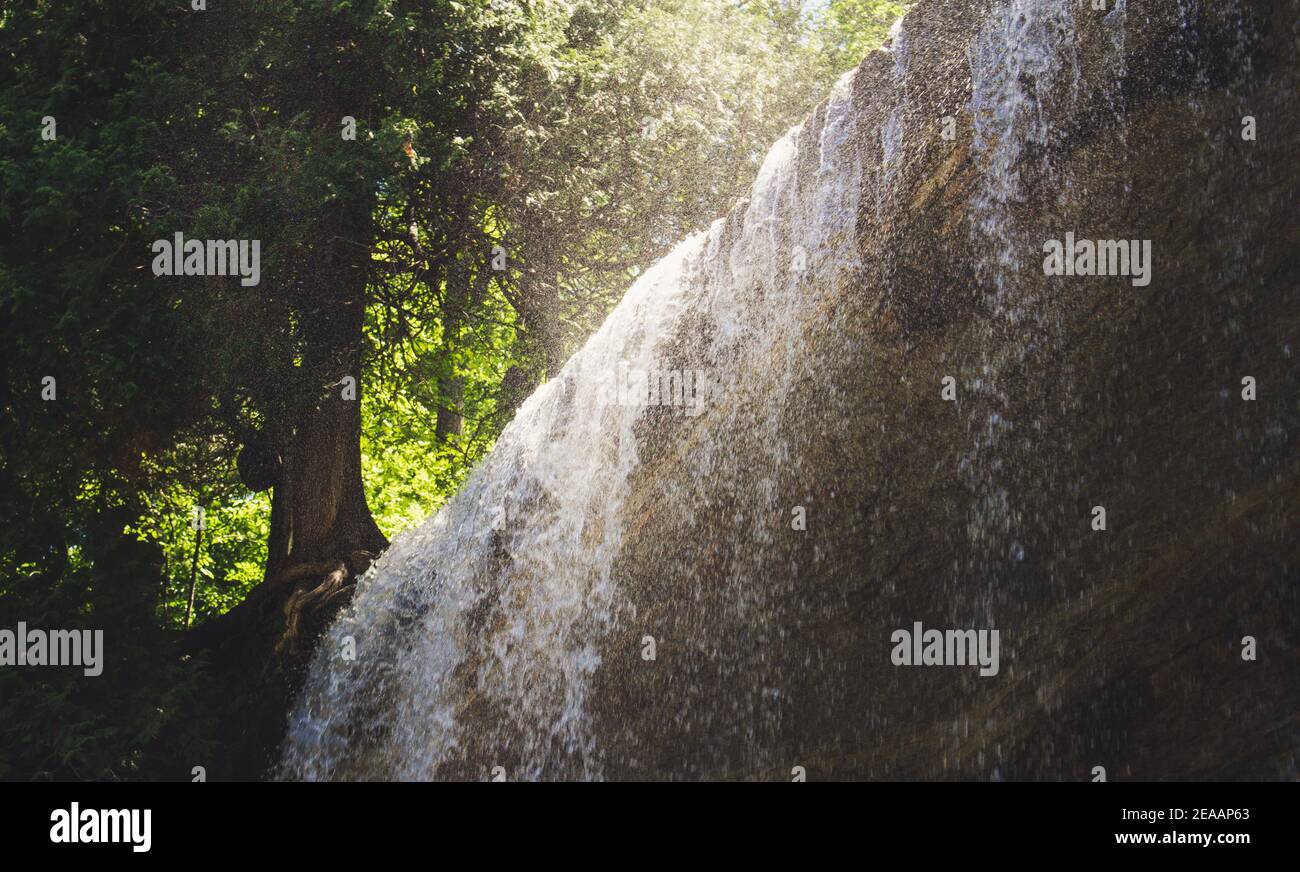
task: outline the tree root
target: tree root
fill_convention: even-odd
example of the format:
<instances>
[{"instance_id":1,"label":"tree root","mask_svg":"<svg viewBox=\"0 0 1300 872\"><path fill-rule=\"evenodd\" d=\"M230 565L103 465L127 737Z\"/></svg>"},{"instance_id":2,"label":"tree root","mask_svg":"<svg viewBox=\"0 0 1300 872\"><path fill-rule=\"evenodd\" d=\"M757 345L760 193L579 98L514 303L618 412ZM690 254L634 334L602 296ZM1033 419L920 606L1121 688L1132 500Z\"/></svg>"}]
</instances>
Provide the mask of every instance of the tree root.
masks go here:
<instances>
[{"instance_id":1,"label":"tree root","mask_svg":"<svg viewBox=\"0 0 1300 872\"><path fill-rule=\"evenodd\" d=\"M351 552L347 559L301 563L286 569L268 583L265 587L278 589L292 582L294 587L284 604L285 629L276 647L276 653L296 657L302 653L303 628L305 623L316 623L317 616L331 617L333 612L351 593L355 579L365 572L374 558L373 554L360 550ZM310 582L303 584L303 579L321 579L313 586Z\"/></svg>"},{"instance_id":2,"label":"tree root","mask_svg":"<svg viewBox=\"0 0 1300 872\"><path fill-rule=\"evenodd\" d=\"M342 560L333 564L331 569L320 583L309 589L300 586L296 588L284 604L285 628L283 636L277 646L277 653L287 653L291 656L297 656L300 652L300 630L305 612L313 610L315 605L341 591L350 574L346 565Z\"/></svg>"}]
</instances>

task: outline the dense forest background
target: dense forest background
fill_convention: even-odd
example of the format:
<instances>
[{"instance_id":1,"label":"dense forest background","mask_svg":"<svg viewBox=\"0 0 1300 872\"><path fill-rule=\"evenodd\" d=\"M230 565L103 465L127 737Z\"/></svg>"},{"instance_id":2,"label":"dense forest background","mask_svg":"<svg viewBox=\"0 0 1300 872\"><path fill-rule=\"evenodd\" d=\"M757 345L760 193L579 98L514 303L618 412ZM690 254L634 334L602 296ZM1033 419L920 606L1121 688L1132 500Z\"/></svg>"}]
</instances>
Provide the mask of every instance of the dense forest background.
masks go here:
<instances>
[{"instance_id":1,"label":"dense forest background","mask_svg":"<svg viewBox=\"0 0 1300 872\"><path fill-rule=\"evenodd\" d=\"M795 3L778 0L302 0L17 1L0 12L0 418L0 626L104 629L107 666L97 679L73 669L0 669L0 778L183 778L222 743L227 693L195 636L265 589L282 621L273 650L310 648L310 634L297 620L310 604L328 618L390 537L422 520L448 499L534 387L556 372L639 274L687 232L704 228L743 196L769 145L824 97L834 79L882 41L907 3L867 0ZM150 244L180 231L189 239L260 239L261 283L244 288L236 277L155 277Z\"/></svg>"}]
</instances>

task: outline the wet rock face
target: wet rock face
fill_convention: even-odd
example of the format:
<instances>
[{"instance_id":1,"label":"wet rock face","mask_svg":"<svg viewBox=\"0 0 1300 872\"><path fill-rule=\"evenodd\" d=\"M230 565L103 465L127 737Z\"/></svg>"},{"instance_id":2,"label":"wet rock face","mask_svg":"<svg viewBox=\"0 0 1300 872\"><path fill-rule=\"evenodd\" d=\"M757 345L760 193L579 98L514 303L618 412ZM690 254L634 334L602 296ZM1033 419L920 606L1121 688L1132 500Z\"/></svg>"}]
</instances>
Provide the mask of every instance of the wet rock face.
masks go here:
<instances>
[{"instance_id":1,"label":"wet rock face","mask_svg":"<svg viewBox=\"0 0 1300 872\"><path fill-rule=\"evenodd\" d=\"M1112 779L1293 778L1300 690L1297 656L1297 426L1297 224L1295 3L1092 5L1036 1L935 2L915 7L892 47L865 60L854 81L854 142L862 162L856 224L861 270L797 309L799 347L694 421L672 420L640 431L645 443L670 446L638 468L617 568L631 605L604 644L592 704L605 777L789 778L798 765L812 778L1092 779L1097 765ZM891 633L914 626L1000 630L1000 673L984 678L973 668L895 666ZM1151 282L1139 288L1128 275L1044 275L1046 241L1150 240ZM695 446L724 442L735 461L699 468ZM801 139L799 161L816 164L816 138ZM1256 660L1243 659L1243 637L1257 640ZM655 638L654 661L643 659L643 636ZM1257 384L1256 400L1242 399L1246 376ZM953 378L955 401L943 400L945 375ZM780 428L764 428L778 403ZM801 506L807 530L791 529Z\"/></svg>"},{"instance_id":2,"label":"wet rock face","mask_svg":"<svg viewBox=\"0 0 1300 872\"><path fill-rule=\"evenodd\" d=\"M290 725L281 775L293 778L839 778L1096 779L1295 778L1300 456L1297 452L1298 226L1297 2L1076 3L1071 0L922 0L886 50L870 56L806 122L774 146L747 202L650 269L566 369L525 403L488 460L444 511L389 549L323 643ZM354 663L336 656L350 638L359 654Z\"/></svg>"}]
</instances>

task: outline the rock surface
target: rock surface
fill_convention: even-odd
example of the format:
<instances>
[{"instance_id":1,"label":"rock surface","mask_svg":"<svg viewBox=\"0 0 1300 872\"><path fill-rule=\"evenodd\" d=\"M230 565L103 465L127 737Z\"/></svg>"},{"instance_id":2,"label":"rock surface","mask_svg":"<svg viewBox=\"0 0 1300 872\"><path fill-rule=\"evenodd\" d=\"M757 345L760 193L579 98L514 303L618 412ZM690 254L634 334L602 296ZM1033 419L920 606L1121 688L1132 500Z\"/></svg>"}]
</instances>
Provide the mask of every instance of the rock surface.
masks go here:
<instances>
[{"instance_id":1,"label":"rock surface","mask_svg":"<svg viewBox=\"0 0 1300 872\"><path fill-rule=\"evenodd\" d=\"M1117 16L1043 1L993 4L930 0L913 9L893 50L868 57L855 80L856 140L865 164L857 226L865 269L809 318L807 355L784 362L801 386L781 414L793 461L769 469L767 447L736 442L735 477L715 476L703 490L685 457L692 440L719 440L712 410L686 431L645 436L676 448L640 467L621 566L638 618L607 641L594 695L607 777L782 778L800 764L811 778L1089 779L1098 765L1113 779L1295 778L1300 719L1297 390L1300 265L1297 223L1296 5L1287 3L1143 4ZM996 678L967 669L894 667L890 633L918 621L928 627L999 628L1003 662ZM1155 270L1147 288L1118 277L1044 277L1042 243L1070 231L1085 239L1151 239ZM759 517L743 510L755 468L763 468L789 506ZM766 569L760 610L734 579L749 579L756 551ZM981 36L995 59L971 78ZM638 639L655 635L656 661L642 662ZM791 530L792 506L806 507L807 532ZM1262 386L1256 402L1241 399L1243 376ZM1257 639L1259 660L1243 662L1241 639ZM958 401L941 400L943 376L955 377ZM751 386L752 415L763 415L764 387ZM1095 505L1105 506L1108 530L1091 529ZM1244 115L1260 125L1256 141L1242 140ZM955 119L955 139L942 138L945 115Z\"/></svg>"},{"instance_id":2,"label":"rock surface","mask_svg":"<svg viewBox=\"0 0 1300 872\"><path fill-rule=\"evenodd\" d=\"M302 778L485 777L493 765L527 777L810 779L1294 779L1300 737L1300 113L1296 104L1300 3L1110 3L1104 12L1071 0L921 0L886 50L875 53L790 142L793 179L755 188L754 202L739 206L681 267L684 273L728 269L728 284L694 278L698 291L673 300L656 358L719 383L702 415L647 409L626 430L635 441L636 464L610 480L623 489L574 529L589 550L575 563L598 580L568 588L560 582L579 573L538 544L560 538L495 539L493 562L448 580L448 554L482 561L478 551L397 545L327 642L291 730L285 774ZM897 667L891 634L924 627L998 629L1000 668L990 677L968 667ZM1066 239L1151 241L1150 284L1125 276L1044 275L1044 242ZM853 256L841 269L823 262L837 244L795 252L798 229L763 219L763 198L849 212L843 221ZM338 634L383 640L387 666L340 666L330 660ZM511 652L572 645L574 668L544 664L524 671ZM851 198L824 189L828 160L853 155ZM593 622L556 618L568 601L512 605L553 584ZM526 502L537 515L569 497L537 474ZM727 247L770 232L770 259L742 264ZM437 647L435 629L457 640L456 652ZM554 386L521 419L569 389ZM610 563L587 567L589 555L610 548ZM476 484L463 500L488 499L492 490ZM1254 637L1256 660L1243 659L1243 637ZM565 375L581 382L584 350ZM1105 507L1106 530L1094 530L1094 507ZM1243 139L1243 117L1255 118L1255 140ZM1243 378L1254 378L1255 400L1243 399Z\"/></svg>"}]
</instances>

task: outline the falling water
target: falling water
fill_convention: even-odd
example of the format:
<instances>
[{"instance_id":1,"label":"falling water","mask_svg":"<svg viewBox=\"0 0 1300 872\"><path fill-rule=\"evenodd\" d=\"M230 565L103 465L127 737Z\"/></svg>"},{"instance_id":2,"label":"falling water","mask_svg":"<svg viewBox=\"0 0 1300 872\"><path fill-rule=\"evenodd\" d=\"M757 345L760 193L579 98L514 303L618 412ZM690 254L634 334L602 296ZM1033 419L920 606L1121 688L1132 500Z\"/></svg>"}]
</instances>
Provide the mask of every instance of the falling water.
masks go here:
<instances>
[{"instance_id":1,"label":"falling water","mask_svg":"<svg viewBox=\"0 0 1300 872\"><path fill-rule=\"evenodd\" d=\"M1009 0L993 8L966 52L971 74L970 113L974 128L973 147L980 170L980 183L972 198L970 228L979 257L974 267L990 317L979 373L965 388L977 402L970 403L969 440L962 467L974 497L967 533L976 550L975 562L967 568L970 574L995 579L1006 565L1023 562L1026 555L1021 541L1023 516L1013 494L1009 471L1015 450L1003 444L1013 436L1017 423L1008 416L1008 390L1001 376L1033 343L1031 335L1008 343L1006 335L1015 331L1027 334L1044 321L1050 306L1029 294L1020 270L1037 267L1039 261L1024 256L1040 249L1042 230L1017 218L1031 188L1040 189L1044 178L1064 190L1067 178L1051 161L1051 146L1063 133L1060 121L1068 118L1079 96L1081 72L1076 46L1078 38L1072 0ZM994 619L986 600L986 619Z\"/></svg>"},{"instance_id":2,"label":"falling water","mask_svg":"<svg viewBox=\"0 0 1300 872\"><path fill-rule=\"evenodd\" d=\"M622 543L624 499L639 461L638 425L651 414L685 414L683 407L629 403L620 373L698 372L707 418L739 415L726 398L757 370L785 373L768 403L766 445L775 464L791 461L777 427L805 330L820 316L816 300L857 267L854 229L861 168L852 142L853 74L841 78L816 118L791 130L770 150L744 207L687 239L640 277L599 330L559 373L528 400L456 498L423 525L400 537L358 584L353 603L324 639L289 727L282 767L284 777L308 779L425 779L483 775L469 763L495 750L517 762L510 778L601 777L600 744L587 709L592 676L601 666L600 642L631 612L613 568ZM704 479L733 460L723 446L695 445L689 461ZM775 503L772 482L759 479L754 512ZM356 645L355 660L340 655L349 641ZM688 344L688 359L674 350Z\"/></svg>"},{"instance_id":3,"label":"falling water","mask_svg":"<svg viewBox=\"0 0 1300 872\"><path fill-rule=\"evenodd\" d=\"M1024 261L1014 207L1025 200L1024 174L1047 171L1045 150L1053 134L1053 109L1067 109L1078 96L1080 69L1075 47L1077 41L1072 0L1012 0L994 9L967 50L973 89L969 107L975 130L974 148L980 158L982 184L972 201L972 230L983 238L977 250L987 253L977 265L977 274L988 288L988 303L994 311L1013 321L1022 317L1021 302L1010 297L1020 284L1015 278Z\"/></svg>"},{"instance_id":4,"label":"falling water","mask_svg":"<svg viewBox=\"0 0 1300 872\"><path fill-rule=\"evenodd\" d=\"M963 486L951 566L960 580L936 607L960 626L1012 626L1036 597L1070 597L1045 550L1051 502L1088 505L1099 499L1058 470L1083 468L1070 433L1058 436L1056 457L1039 457L1017 377L1056 350L1071 300L1054 296L1039 270L1042 241L1070 229L1127 236L1139 228L1101 228L1097 202L1126 205L1131 191L1128 87L1153 18L1121 1L1094 15L1072 0L996 0L982 4L959 40L900 25L871 82L840 79L826 103L772 146L746 201L706 231L690 236L642 276L583 348L527 401L456 497L420 527L401 536L358 584L352 603L323 639L288 728L280 775L301 780L483 778L498 764L514 779L741 775L787 767L805 745L784 748L783 713L814 722L819 707L856 714L814 735L834 752L863 747L920 704L912 695L891 710L874 702L889 686L862 690L862 627L823 645L826 612L867 614L865 584L812 594L797 587L800 576L824 578L812 564L833 558L812 535L805 551L782 545L772 518L787 519L804 481L827 486L806 496L878 519L892 510L893 493L841 499L802 450L800 427L834 431L836 420L810 420L810 402L849 411L833 378L820 378L828 347L852 362L863 325L844 321L847 296L917 291L916 282L891 287L901 261L892 218L932 186L915 174L936 151L971 169L956 178L970 287L951 295L976 300L971 357L952 363L963 378L952 464ZM973 727L966 707L941 746L966 773L1004 760L991 715ZM658 600L673 599L674 669L641 669L632 680L621 658L654 627ZM1072 371L1053 372L1057 415L1075 421L1096 413L1074 389ZM972 131L967 155L928 136L939 114L960 112ZM937 98L924 79L964 50L969 73ZM1177 0L1183 45L1199 65L1205 57L1189 0ZM627 373L660 376L658 404L629 399ZM639 711L622 718L617 684L645 680ZM684 533L660 549L640 548L666 524ZM1046 711L1061 695L1044 683L1027 687ZM675 517L645 522L647 499L670 506ZM1239 14L1237 56L1249 60L1249 23ZM638 760L658 717L673 723ZM880 261L860 260L869 225ZM733 534L689 541L694 530L720 527ZM1197 66L1191 100L1214 78ZM1037 626L1021 626L1019 644L1039 644ZM649 553L656 566L638 576L635 562ZM662 758L684 740L693 744L667 763ZM918 557L900 543L898 566ZM954 2L944 11L958 19L968 8ZM782 633L804 632L783 649ZM656 475L668 462L682 475ZM884 287L863 288L868 273Z\"/></svg>"}]
</instances>

